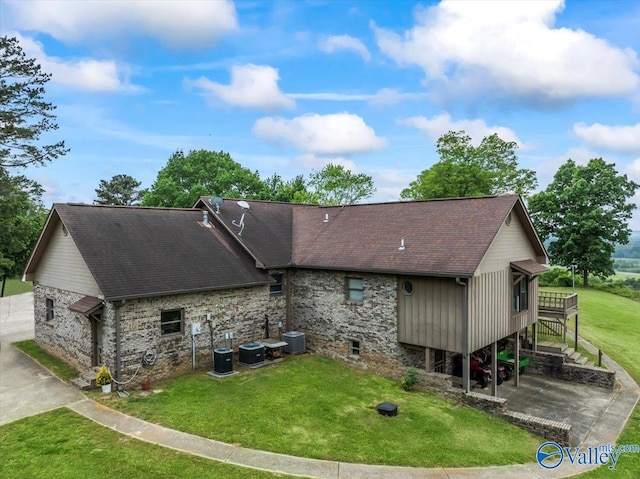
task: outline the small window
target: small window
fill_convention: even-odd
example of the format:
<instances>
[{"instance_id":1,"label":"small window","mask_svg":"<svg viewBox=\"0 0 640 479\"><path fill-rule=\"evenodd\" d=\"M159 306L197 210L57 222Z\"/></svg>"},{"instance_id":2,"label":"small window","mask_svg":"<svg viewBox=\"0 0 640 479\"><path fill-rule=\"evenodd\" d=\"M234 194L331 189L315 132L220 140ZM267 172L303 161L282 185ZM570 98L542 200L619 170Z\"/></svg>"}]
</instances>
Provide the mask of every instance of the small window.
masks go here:
<instances>
[{"instance_id":1,"label":"small window","mask_svg":"<svg viewBox=\"0 0 640 479\"><path fill-rule=\"evenodd\" d=\"M54 300L47 297L46 302L46 320L51 322L54 318Z\"/></svg>"},{"instance_id":2,"label":"small window","mask_svg":"<svg viewBox=\"0 0 640 479\"><path fill-rule=\"evenodd\" d=\"M270 288L270 295L274 296L283 294L283 274L274 274L270 275L274 278L275 282L276 283L271 283Z\"/></svg>"},{"instance_id":3,"label":"small window","mask_svg":"<svg viewBox=\"0 0 640 479\"><path fill-rule=\"evenodd\" d=\"M364 283L362 278L347 278L347 301L362 302L364 297Z\"/></svg>"},{"instance_id":4,"label":"small window","mask_svg":"<svg viewBox=\"0 0 640 479\"><path fill-rule=\"evenodd\" d=\"M360 354L360 341L354 340L349 340L349 355L355 356L359 356Z\"/></svg>"},{"instance_id":5,"label":"small window","mask_svg":"<svg viewBox=\"0 0 640 479\"><path fill-rule=\"evenodd\" d=\"M526 311L528 308L528 277L521 275L513 275L513 312L518 313Z\"/></svg>"},{"instance_id":6,"label":"small window","mask_svg":"<svg viewBox=\"0 0 640 479\"><path fill-rule=\"evenodd\" d=\"M183 321L183 310L182 309L178 310L162 311L161 314L161 336L179 334L183 333L184 328Z\"/></svg>"},{"instance_id":7,"label":"small window","mask_svg":"<svg viewBox=\"0 0 640 479\"><path fill-rule=\"evenodd\" d=\"M403 281L401 287L402 291L405 295L409 295L413 294L414 290L414 287L412 282L407 280L408 281Z\"/></svg>"}]
</instances>

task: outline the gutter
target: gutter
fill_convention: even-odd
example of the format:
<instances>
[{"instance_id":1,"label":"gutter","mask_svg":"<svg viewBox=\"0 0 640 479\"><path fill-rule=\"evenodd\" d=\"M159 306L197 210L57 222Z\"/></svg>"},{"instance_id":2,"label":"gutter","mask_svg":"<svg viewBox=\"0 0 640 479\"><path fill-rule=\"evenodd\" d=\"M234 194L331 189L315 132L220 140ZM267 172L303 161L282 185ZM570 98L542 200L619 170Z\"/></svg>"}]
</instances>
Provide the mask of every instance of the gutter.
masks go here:
<instances>
[{"instance_id":1,"label":"gutter","mask_svg":"<svg viewBox=\"0 0 640 479\"><path fill-rule=\"evenodd\" d=\"M231 285L226 285L215 287L207 287L192 289L175 290L169 291L152 292L139 294L115 296L109 296L105 295L105 301L123 301L131 299L138 299L162 296L174 295L212 291L258 286L271 284L273 281L266 280L264 281Z\"/></svg>"}]
</instances>

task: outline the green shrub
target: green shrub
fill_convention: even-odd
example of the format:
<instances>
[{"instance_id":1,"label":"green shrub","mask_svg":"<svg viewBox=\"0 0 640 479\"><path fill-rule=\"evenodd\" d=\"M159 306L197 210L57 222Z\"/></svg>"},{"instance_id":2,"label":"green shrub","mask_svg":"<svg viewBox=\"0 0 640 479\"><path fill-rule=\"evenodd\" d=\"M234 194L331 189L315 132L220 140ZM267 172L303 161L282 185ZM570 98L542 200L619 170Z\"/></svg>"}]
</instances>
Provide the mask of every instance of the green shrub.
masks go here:
<instances>
[{"instance_id":1,"label":"green shrub","mask_svg":"<svg viewBox=\"0 0 640 479\"><path fill-rule=\"evenodd\" d=\"M97 386L101 386L109 384L113 381L110 374L106 366L102 365L99 370L96 377L96 384Z\"/></svg>"},{"instance_id":2,"label":"green shrub","mask_svg":"<svg viewBox=\"0 0 640 479\"><path fill-rule=\"evenodd\" d=\"M416 367L410 367L407 371L401 382L401 386L403 390L410 391L416 385L418 377L418 373Z\"/></svg>"}]
</instances>

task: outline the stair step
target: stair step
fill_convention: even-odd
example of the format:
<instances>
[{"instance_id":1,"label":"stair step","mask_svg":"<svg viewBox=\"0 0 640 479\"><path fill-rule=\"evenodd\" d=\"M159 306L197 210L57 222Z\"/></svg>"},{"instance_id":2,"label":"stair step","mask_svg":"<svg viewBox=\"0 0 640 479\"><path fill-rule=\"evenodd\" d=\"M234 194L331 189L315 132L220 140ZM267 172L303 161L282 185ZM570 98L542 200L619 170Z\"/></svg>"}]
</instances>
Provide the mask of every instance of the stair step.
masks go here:
<instances>
[{"instance_id":1,"label":"stair step","mask_svg":"<svg viewBox=\"0 0 640 479\"><path fill-rule=\"evenodd\" d=\"M564 350L568 349L568 345L561 343L557 343L549 341L538 342L538 350L544 352L548 352L558 354L562 354Z\"/></svg>"},{"instance_id":2,"label":"stair step","mask_svg":"<svg viewBox=\"0 0 640 479\"><path fill-rule=\"evenodd\" d=\"M576 364L583 365L587 365L587 363L589 363L588 359L585 357L580 357L577 361L576 359Z\"/></svg>"},{"instance_id":3,"label":"stair step","mask_svg":"<svg viewBox=\"0 0 640 479\"><path fill-rule=\"evenodd\" d=\"M71 384L77 387L81 390L87 390L92 388L92 387L91 383L86 381L80 377L71 380Z\"/></svg>"},{"instance_id":4,"label":"stair step","mask_svg":"<svg viewBox=\"0 0 640 479\"><path fill-rule=\"evenodd\" d=\"M575 353L576 355L576 351L574 348L570 347L565 347L567 348L563 348L562 353L563 354L568 357L572 357ZM579 354L578 352L577 354Z\"/></svg>"}]
</instances>

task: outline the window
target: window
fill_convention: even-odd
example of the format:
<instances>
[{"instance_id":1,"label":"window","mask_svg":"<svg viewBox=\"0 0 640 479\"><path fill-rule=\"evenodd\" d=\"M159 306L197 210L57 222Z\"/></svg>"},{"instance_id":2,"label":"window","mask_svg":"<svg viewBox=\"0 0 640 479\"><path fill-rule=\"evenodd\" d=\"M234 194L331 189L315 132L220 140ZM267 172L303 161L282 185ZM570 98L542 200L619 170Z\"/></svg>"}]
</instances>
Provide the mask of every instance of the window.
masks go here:
<instances>
[{"instance_id":1,"label":"window","mask_svg":"<svg viewBox=\"0 0 640 479\"><path fill-rule=\"evenodd\" d=\"M161 311L161 336L183 333L184 328L183 321L183 309L177 310Z\"/></svg>"},{"instance_id":2,"label":"window","mask_svg":"<svg viewBox=\"0 0 640 479\"><path fill-rule=\"evenodd\" d=\"M414 290L414 287L412 282L407 280L403 281L401 287L402 291L405 295L409 295L413 294Z\"/></svg>"},{"instance_id":3,"label":"window","mask_svg":"<svg viewBox=\"0 0 640 479\"><path fill-rule=\"evenodd\" d=\"M356 356L360 355L360 341L354 340L349 340L349 355Z\"/></svg>"},{"instance_id":4,"label":"window","mask_svg":"<svg viewBox=\"0 0 640 479\"><path fill-rule=\"evenodd\" d=\"M46 320L51 322L54 318L54 300L47 297L46 302Z\"/></svg>"},{"instance_id":5,"label":"window","mask_svg":"<svg viewBox=\"0 0 640 479\"><path fill-rule=\"evenodd\" d=\"M283 293L283 274L272 274L271 276L275 279L275 283L271 283L270 288L270 295L274 296L277 295L282 295Z\"/></svg>"},{"instance_id":6,"label":"window","mask_svg":"<svg viewBox=\"0 0 640 479\"><path fill-rule=\"evenodd\" d=\"M362 302L364 297L364 283L362 278L347 278L347 301Z\"/></svg>"},{"instance_id":7,"label":"window","mask_svg":"<svg viewBox=\"0 0 640 479\"><path fill-rule=\"evenodd\" d=\"M528 309L528 278L523 275L519 275L513 274L513 312L517 313L525 311Z\"/></svg>"}]
</instances>

